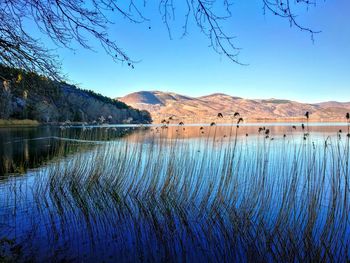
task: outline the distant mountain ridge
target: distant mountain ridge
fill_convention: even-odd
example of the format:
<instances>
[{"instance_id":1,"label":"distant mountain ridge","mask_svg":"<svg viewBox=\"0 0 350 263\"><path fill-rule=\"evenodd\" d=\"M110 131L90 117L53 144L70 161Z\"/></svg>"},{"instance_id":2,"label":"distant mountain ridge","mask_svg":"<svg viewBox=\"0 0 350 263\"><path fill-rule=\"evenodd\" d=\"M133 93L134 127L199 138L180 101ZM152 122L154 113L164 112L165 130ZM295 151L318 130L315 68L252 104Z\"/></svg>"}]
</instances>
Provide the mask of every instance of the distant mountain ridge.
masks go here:
<instances>
[{"instance_id":1,"label":"distant mountain ridge","mask_svg":"<svg viewBox=\"0 0 350 263\"><path fill-rule=\"evenodd\" d=\"M246 99L221 93L216 93L199 97L191 97L171 92L153 91L141 91L132 93L117 99L135 108L149 111L154 121L158 122L173 116L172 119L176 119L193 123L205 122L214 120L219 112L224 115L223 122L230 122L234 112L238 112L244 117L246 121L296 121L305 119L304 115L306 111L310 111L310 121L344 121L345 114L350 111L350 102L340 102L332 101L317 103L303 103L286 99L278 99L274 98L268 99Z\"/></svg>"}]
</instances>

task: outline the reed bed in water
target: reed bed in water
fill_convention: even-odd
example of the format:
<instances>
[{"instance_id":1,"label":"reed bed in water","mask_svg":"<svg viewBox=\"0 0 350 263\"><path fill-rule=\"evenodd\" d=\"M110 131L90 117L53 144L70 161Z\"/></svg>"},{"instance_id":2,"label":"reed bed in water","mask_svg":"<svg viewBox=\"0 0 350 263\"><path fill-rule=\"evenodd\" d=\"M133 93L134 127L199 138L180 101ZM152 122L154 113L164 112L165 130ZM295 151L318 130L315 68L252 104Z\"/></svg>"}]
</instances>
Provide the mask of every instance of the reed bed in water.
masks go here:
<instances>
[{"instance_id":1,"label":"reed bed in water","mask_svg":"<svg viewBox=\"0 0 350 263\"><path fill-rule=\"evenodd\" d=\"M231 128L224 136L220 135L216 126L201 129L197 126L199 136L188 140L182 126L175 131L165 128L146 133L137 133L127 138L98 144L88 151L58 160L35 172L28 181L22 178L8 179L11 191L1 188L1 192L7 192L7 197L1 201L2 209L0 216L0 237L7 236L18 248L18 254L8 254L17 259L111 261L194 261L228 262L235 261L295 261L299 262L330 261L350 261L349 186L349 138L340 134L320 140L310 135L296 134L271 140L270 133L264 130L257 136L247 137L236 127Z\"/></svg>"}]
</instances>

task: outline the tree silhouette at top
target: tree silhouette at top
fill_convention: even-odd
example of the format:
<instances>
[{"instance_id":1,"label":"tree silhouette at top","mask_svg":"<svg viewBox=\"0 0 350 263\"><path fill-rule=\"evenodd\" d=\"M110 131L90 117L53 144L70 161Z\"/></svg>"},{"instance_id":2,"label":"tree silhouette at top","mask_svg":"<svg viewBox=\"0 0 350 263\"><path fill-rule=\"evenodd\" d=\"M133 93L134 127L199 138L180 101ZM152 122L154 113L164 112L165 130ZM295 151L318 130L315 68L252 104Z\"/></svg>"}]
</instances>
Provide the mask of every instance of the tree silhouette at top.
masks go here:
<instances>
[{"instance_id":1,"label":"tree silhouette at top","mask_svg":"<svg viewBox=\"0 0 350 263\"><path fill-rule=\"evenodd\" d=\"M182 24L183 36L187 35L187 30L189 23L193 23L209 39L210 45L217 53L222 54L234 62L240 64L238 59L239 49L231 36L223 28L223 21L233 16L230 0L183 0L186 9L180 14L177 13L179 2L172 0L161 0L152 2L144 0L131 0L125 1L107 0L0 0L0 63L4 65L21 68L30 71L34 71L53 78L60 78L60 65L54 52L46 47L31 34L32 27L37 27L43 35L47 36L58 46L69 48L78 43L83 48L92 49L91 39L96 39L113 60L126 62L130 67L134 67L134 62L113 37L106 32L112 23L111 18L116 17L122 17L131 23L144 23L152 19L144 16L146 8L150 5L156 3L161 17L170 34L171 31L171 22L176 19ZM292 10L302 5L308 7L317 3L306 0L261 0L264 13L269 12L275 15L289 20L291 25L308 32L312 35L316 32L299 24Z\"/></svg>"}]
</instances>

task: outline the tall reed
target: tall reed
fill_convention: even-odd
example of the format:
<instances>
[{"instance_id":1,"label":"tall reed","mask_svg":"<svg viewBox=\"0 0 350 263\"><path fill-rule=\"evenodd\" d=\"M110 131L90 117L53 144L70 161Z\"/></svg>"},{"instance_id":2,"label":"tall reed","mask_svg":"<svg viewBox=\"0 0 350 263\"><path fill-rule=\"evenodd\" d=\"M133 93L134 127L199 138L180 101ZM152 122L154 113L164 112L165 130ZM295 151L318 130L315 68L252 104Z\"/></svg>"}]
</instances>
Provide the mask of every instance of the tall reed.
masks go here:
<instances>
[{"instance_id":1,"label":"tall reed","mask_svg":"<svg viewBox=\"0 0 350 263\"><path fill-rule=\"evenodd\" d=\"M332 136L325 139L310 134L304 141L304 132L298 135L272 138L263 133L247 137L238 125L225 130L225 138L218 130L222 127L214 126L197 129L198 136L188 139L189 127L184 130L180 127L138 132L122 139L100 143L81 152L54 161L25 178L10 178L0 190L1 201L0 224L0 237L7 237L21 247L16 259L51 260L88 260L153 261L247 261L350 261L349 188L349 137Z\"/></svg>"}]
</instances>

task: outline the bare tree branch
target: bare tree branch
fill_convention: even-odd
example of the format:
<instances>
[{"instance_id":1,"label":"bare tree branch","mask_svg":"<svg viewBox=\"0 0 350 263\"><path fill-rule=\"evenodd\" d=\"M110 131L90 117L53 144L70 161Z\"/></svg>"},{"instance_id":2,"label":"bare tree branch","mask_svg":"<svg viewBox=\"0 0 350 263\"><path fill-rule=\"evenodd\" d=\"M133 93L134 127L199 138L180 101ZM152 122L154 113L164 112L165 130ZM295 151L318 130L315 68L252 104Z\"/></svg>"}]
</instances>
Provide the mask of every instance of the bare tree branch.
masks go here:
<instances>
[{"instance_id":1,"label":"bare tree branch","mask_svg":"<svg viewBox=\"0 0 350 263\"><path fill-rule=\"evenodd\" d=\"M113 60L125 62L133 68L135 63L115 40L111 39L107 33L108 29L113 23L110 19L113 15L121 17L132 23L142 23L150 20L143 15L147 0L129 0L124 2L116 0L90 0L86 1L78 0L0 0L0 63L5 65L22 68L30 71L34 71L55 78L60 78L60 63L52 50L48 50L39 40L33 38L25 25L28 20L34 23L41 33L49 37L56 45L72 49L72 44L77 43L84 48L91 49L90 42L91 37L97 39L107 54L111 56ZM211 46L217 53L222 54L235 63L242 64L238 59L240 48L236 47L235 39L224 30L223 22L232 17L231 0L183 0L185 4L185 12L183 17L177 14L176 4L174 0L159 0L159 10L162 19L169 33L169 37L172 38L172 24L175 20L175 16L183 22L181 37L188 35L188 25L192 21L209 40ZM282 18L289 20L290 24L313 35L319 32L299 24L292 9L300 5L308 7L316 5L316 3L308 0L296 0L292 3L288 0L262 0L264 12L268 11Z\"/></svg>"}]
</instances>

